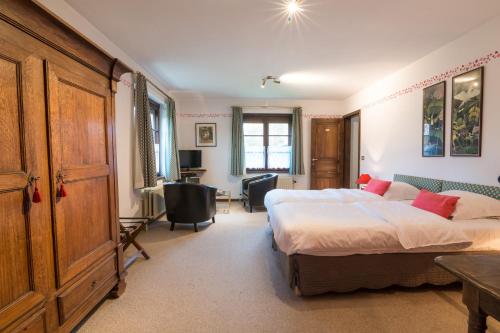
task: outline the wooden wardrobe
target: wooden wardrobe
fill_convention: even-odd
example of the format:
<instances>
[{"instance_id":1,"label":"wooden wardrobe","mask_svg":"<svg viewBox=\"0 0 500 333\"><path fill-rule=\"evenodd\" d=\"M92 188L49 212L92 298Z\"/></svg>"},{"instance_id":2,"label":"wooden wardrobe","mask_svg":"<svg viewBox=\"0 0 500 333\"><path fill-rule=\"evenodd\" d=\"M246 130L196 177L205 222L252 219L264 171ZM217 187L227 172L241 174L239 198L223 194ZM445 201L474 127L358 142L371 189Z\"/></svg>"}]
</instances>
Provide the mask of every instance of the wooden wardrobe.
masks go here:
<instances>
[{"instance_id":1,"label":"wooden wardrobe","mask_svg":"<svg viewBox=\"0 0 500 333\"><path fill-rule=\"evenodd\" d=\"M29 0L5 0L0 2L0 332L69 332L108 294L119 296L125 288L122 254L118 228L114 111L114 96L120 75L130 70ZM41 202L33 202L35 186L40 194Z\"/></svg>"}]
</instances>

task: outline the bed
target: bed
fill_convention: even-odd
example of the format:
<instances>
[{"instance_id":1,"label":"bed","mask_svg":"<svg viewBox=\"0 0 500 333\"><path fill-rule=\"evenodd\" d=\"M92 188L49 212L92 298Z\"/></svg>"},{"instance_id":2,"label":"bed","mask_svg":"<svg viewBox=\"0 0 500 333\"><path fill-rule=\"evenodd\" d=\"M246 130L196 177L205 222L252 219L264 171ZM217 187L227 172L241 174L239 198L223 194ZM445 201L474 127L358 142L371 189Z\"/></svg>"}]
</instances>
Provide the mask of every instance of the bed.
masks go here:
<instances>
[{"instance_id":1,"label":"bed","mask_svg":"<svg viewBox=\"0 0 500 333\"><path fill-rule=\"evenodd\" d=\"M458 281L453 276L433 264L434 257L445 254L500 254L500 221L490 219L470 221L453 221L453 229L459 233L449 236L450 230L441 230L441 239L445 240L443 244L430 246L425 239L416 244L408 244L407 249L393 239L400 236L413 243L413 238L403 233L416 234L418 230L407 229L409 224L387 228L383 225L373 229L370 235L367 226L377 225L377 216L384 214L394 215L393 219L396 224L413 208L402 202L393 202L370 200L345 202L316 202L312 200L299 202L282 202L272 206L269 212L270 225L273 230L273 246L285 272L290 286L297 294L306 296L330 292L349 292L360 288L379 289L394 285L414 287L427 283L435 285L445 285ZM402 175L395 175L394 180L410 184L418 188L436 192L447 190L462 190L482 194L500 200L500 188L496 187L446 181ZM299 232L291 233L301 220L315 221L309 237L325 236L316 243L325 245L317 248L309 245L310 240ZM352 216L351 220L347 219L342 223L350 228L359 228L357 232L350 234L341 228L328 231L328 222L324 217L335 217L338 224L346 216ZM424 231L433 227L432 219L426 222L428 212L412 217L423 224L419 227ZM288 221L286 237L276 223L280 219ZM360 234L359 240L352 240L355 245L344 246L342 240ZM352 225L352 221L359 221L359 226ZM400 217L391 211L400 211ZM336 242L331 240L337 236Z\"/></svg>"},{"instance_id":2,"label":"bed","mask_svg":"<svg viewBox=\"0 0 500 333\"><path fill-rule=\"evenodd\" d=\"M379 201L384 200L384 198L376 194L357 189L335 189L313 190L296 190L276 189L267 193L264 199L264 206L270 211L276 205L283 203L299 203L303 202L330 203L345 203L367 201Z\"/></svg>"},{"instance_id":3,"label":"bed","mask_svg":"<svg viewBox=\"0 0 500 333\"><path fill-rule=\"evenodd\" d=\"M272 211L273 206L283 203L301 203L305 202L326 203L346 203L359 202L382 201L386 200L395 201L400 201L414 198L419 192L417 188L409 186L414 179L408 176L397 175L396 179L391 185L388 191L382 196L370 192L357 189L343 189L303 190L275 189L268 191L264 199L264 204L268 211ZM433 182L429 182L425 185L431 189L438 191L437 185L441 185Z\"/></svg>"}]
</instances>

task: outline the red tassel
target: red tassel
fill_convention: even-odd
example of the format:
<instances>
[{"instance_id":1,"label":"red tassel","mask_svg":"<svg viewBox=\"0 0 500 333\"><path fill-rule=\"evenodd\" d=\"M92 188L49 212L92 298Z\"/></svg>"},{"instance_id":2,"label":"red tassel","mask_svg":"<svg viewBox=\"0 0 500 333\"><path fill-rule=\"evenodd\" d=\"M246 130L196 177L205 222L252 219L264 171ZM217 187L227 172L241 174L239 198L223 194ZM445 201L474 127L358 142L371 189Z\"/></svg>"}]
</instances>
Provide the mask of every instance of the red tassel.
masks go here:
<instances>
[{"instance_id":1,"label":"red tassel","mask_svg":"<svg viewBox=\"0 0 500 333\"><path fill-rule=\"evenodd\" d=\"M64 185L62 182L59 189L59 197L66 197L67 195L66 191L65 190Z\"/></svg>"},{"instance_id":2,"label":"red tassel","mask_svg":"<svg viewBox=\"0 0 500 333\"><path fill-rule=\"evenodd\" d=\"M35 189L33 195L32 202L35 203L39 203L43 200L41 200L41 196L40 194L37 186L35 186Z\"/></svg>"}]
</instances>

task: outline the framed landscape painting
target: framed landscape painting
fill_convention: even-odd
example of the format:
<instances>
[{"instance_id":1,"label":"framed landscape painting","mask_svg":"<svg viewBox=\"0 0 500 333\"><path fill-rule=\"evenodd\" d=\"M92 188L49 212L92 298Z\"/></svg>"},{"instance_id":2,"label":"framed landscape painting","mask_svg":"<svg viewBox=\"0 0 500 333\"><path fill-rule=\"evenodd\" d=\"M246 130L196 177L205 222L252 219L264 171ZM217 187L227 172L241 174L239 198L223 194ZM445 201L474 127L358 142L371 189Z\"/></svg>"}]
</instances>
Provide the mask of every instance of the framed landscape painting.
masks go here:
<instances>
[{"instance_id":1,"label":"framed landscape painting","mask_svg":"<svg viewBox=\"0 0 500 333\"><path fill-rule=\"evenodd\" d=\"M446 87L446 82L444 81L424 89L423 94L423 123L422 146L422 157L444 157L445 113Z\"/></svg>"},{"instance_id":2,"label":"framed landscape painting","mask_svg":"<svg viewBox=\"0 0 500 333\"><path fill-rule=\"evenodd\" d=\"M196 147L217 147L217 142L216 123L195 123L196 139Z\"/></svg>"},{"instance_id":3,"label":"framed landscape painting","mask_svg":"<svg viewBox=\"0 0 500 333\"><path fill-rule=\"evenodd\" d=\"M483 77L484 67L476 69L460 75L453 78L452 95L453 95L451 117L451 156L470 156L477 157L481 156L482 109L483 105Z\"/></svg>"}]
</instances>

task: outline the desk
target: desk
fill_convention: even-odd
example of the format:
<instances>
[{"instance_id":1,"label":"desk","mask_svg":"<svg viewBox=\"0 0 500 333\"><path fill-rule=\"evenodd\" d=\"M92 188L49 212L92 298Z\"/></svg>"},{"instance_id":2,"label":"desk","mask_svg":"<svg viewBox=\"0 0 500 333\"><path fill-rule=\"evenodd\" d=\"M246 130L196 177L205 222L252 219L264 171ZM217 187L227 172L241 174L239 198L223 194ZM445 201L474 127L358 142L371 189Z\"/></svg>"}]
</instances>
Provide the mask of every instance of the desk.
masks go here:
<instances>
[{"instance_id":1,"label":"desk","mask_svg":"<svg viewBox=\"0 0 500 333\"><path fill-rule=\"evenodd\" d=\"M207 169L195 168L191 169L181 169L181 174L201 174L207 171Z\"/></svg>"},{"instance_id":2,"label":"desk","mask_svg":"<svg viewBox=\"0 0 500 333\"><path fill-rule=\"evenodd\" d=\"M186 182L190 182L199 183L199 179L207 170L205 169L181 169L181 179ZM193 178L198 179L198 181L190 181L190 178Z\"/></svg>"},{"instance_id":3,"label":"desk","mask_svg":"<svg viewBox=\"0 0 500 333\"><path fill-rule=\"evenodd\" d=\"M435 263L460 279L463 283L463 302L467 307L469 311L468 328L468 333L485 333L487 328L486 323L487 316L491 316L497 320L500 320L500 255L453 255L451 256L443 256L435 258Z\"/></svg>"}]
</instances>

